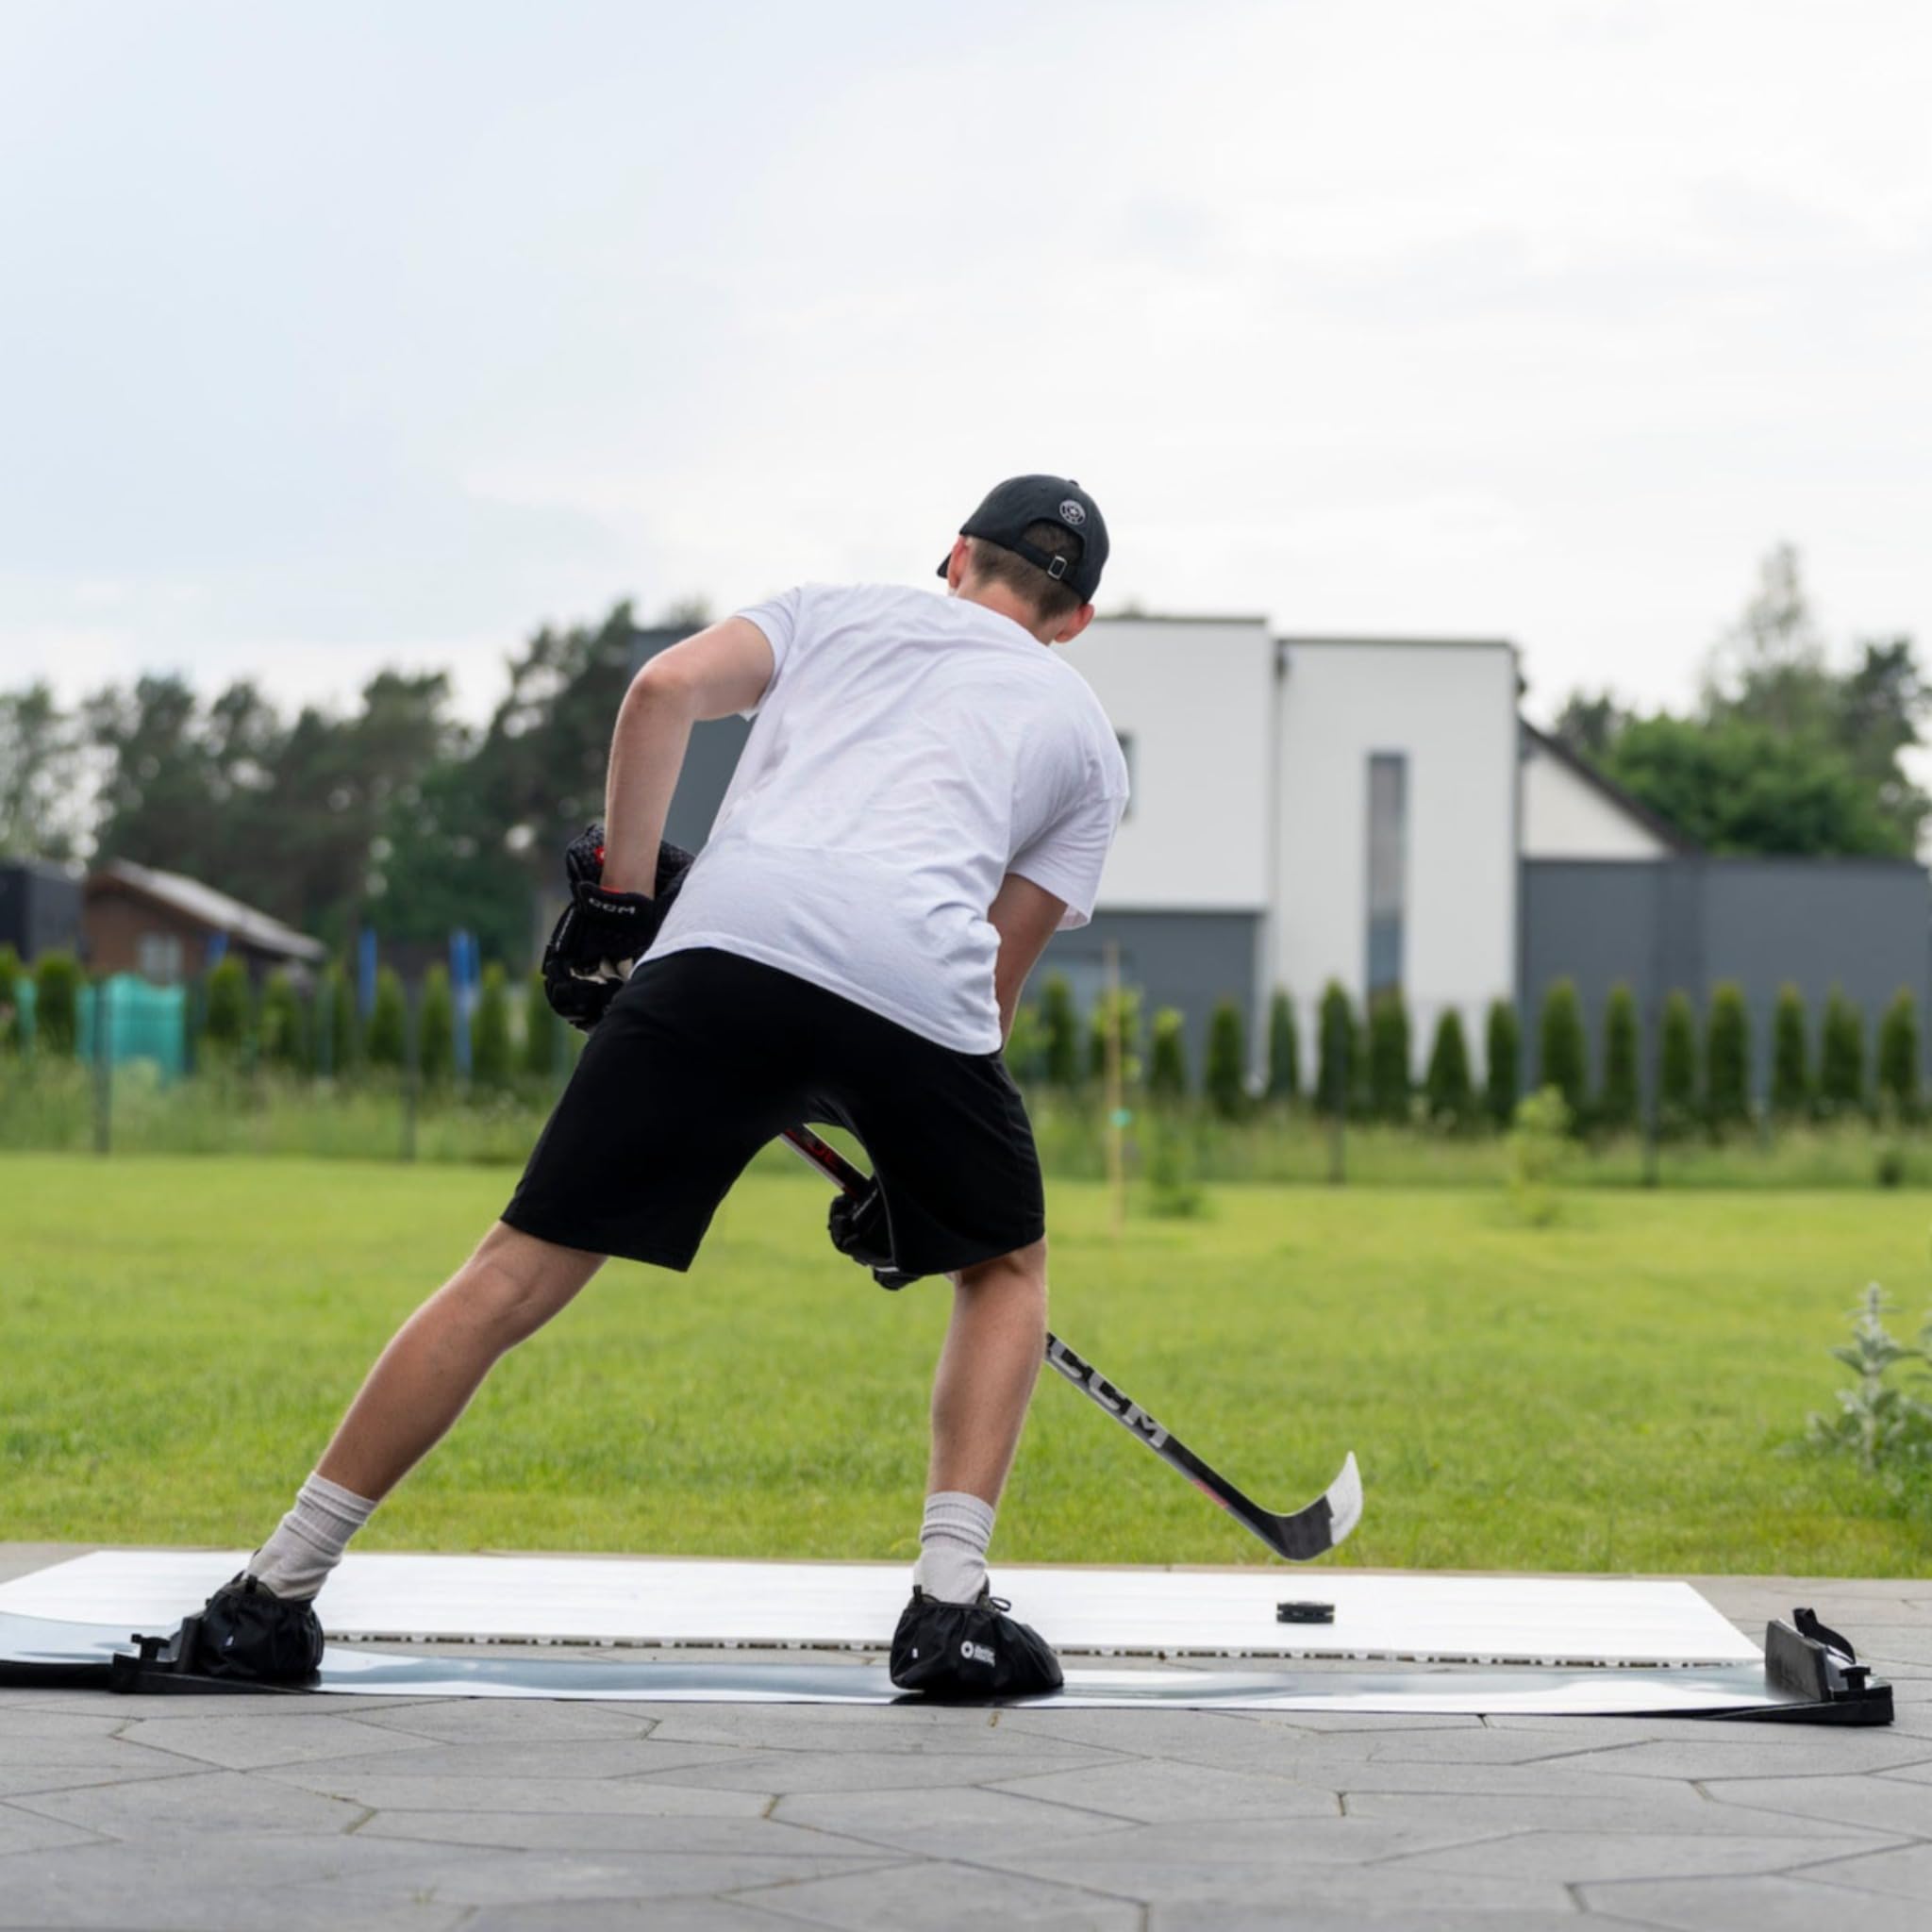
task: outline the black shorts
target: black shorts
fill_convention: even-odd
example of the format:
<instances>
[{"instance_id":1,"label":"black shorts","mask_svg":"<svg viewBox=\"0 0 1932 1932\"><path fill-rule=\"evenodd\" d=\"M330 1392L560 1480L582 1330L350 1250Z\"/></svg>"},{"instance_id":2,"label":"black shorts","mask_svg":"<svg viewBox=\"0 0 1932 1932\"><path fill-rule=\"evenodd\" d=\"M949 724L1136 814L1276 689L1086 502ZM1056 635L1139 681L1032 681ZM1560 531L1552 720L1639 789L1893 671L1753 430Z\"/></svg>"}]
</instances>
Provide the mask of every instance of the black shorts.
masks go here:
<instances>
[{"instance_id":1,"label":"black shorts","mask_svg":"<svg viewBox=\"0 0 1932 1932\"><path fill-rule=\"evenodd\" d=\"M861 1141L883 1190L896 1266L911 1274L944 1274L1025 1247L1044 1234L1043 1192L1038 1157L1024 1103L999 1055L951 1050L797 976L721 950L695 949L643 961L595 1028L502 1218L512 1227L554 1243L683 1270L689 1267L718 1206L752 1156L786 1128L805 1123L841 1124Z\"/></svg>"}]
</instances>

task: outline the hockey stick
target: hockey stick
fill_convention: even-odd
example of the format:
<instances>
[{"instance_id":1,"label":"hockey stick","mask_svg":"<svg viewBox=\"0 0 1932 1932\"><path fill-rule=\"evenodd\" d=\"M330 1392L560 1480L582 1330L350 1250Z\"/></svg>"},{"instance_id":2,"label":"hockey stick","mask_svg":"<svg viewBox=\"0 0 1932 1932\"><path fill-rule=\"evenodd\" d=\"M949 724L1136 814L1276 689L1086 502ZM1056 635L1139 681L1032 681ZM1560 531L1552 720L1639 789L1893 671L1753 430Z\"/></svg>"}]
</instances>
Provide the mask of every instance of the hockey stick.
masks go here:
<instances>
[{"instance_id":1,"label":"hockey stick","mask_svg":"<svg viewBox=\"0 0 1932 1932\"><path fill-rule=\"evenodd\" d=\"M1307 1561L1324 1555L1348 1536L1361 1517L1362 1494L1357 1466L1352 1451L1329 1490L1306 1507L1283 1515L1267 1511L1212 1469L1058 1338L1048 1333L1044 1358L1058 1373L1134 1434L1136 1438L1280 1556L1291 1561ZM801 1126L786 1130L782 1138L802 1158L848 1196L857 1194L871 1185L871 1178L810 1129Z\"/></svg>"}]
</instances>

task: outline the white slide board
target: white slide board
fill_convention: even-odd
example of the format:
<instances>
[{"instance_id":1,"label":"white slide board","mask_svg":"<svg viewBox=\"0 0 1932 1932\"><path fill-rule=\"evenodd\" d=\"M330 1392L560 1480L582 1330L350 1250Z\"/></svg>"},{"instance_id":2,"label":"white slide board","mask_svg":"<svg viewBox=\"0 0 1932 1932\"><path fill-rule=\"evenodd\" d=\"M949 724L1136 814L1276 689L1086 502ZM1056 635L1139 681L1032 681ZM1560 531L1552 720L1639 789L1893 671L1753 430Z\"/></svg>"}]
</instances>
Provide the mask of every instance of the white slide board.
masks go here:
<instances>
[{"instance_id":1,"label":"white slide board","mask_svg":"<svg viewBox=\"0 0 1932 1932\"><path fill-rule=\"evenodd\" d=\"M993 1587L1061 1653L1074 1656L1290 1657L1579 1666L1709 1665L1757 1660L1759 1650L1688 1584L1670 1580L1445 1575L1280 1567L1235 1572L994 1566ZM350 1554L329 1583L319 1607L331 1639L884 1650L907 1597L909 1573L905 1565L759 1562L690 1558L595 1558ZM0 1585L0 1612L164 1633L242 1565L245 1552L98 1551ZM1278 1624L1276 1604L1314 1600L1335 1606L1332 1624Z\"/></svg>"}]
</instances>

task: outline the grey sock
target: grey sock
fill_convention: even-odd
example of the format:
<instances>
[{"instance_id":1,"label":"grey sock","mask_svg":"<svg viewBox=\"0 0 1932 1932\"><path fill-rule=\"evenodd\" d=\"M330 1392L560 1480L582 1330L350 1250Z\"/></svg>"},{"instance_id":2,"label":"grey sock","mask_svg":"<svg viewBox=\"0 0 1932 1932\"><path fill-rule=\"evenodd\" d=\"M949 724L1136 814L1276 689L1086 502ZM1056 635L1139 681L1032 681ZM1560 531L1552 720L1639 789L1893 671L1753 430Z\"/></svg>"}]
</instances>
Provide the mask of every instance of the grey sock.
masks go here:
<instances>
[{"instance_id":1,"label":"grey sock","mask_svg":"<svg viewBox=\"0 0 1932 1932\"><path fill-rule=\"evenodd\" d=\"M312 1473L299 1491L293 1506L266 1542L250 1558L245 1569L276 1596L300 1599L313 1596L341 1558L350 1539L367 1521L376 1504Z\"/></svg>"},{"instance_id":2,"label":"grey sock","mask_svg":"<svg viewBox=\"0 0 1932 1932\"><path fill-rule=\"evenodd\" d=\"M995 1520L994 1507L970 1492L941 1491L927 1496L921 1534L922 1553L915 1569L914 1581L924 1593L945 1602L961 1604L973 1602L987 1580L986 1554Z\"/></svg>"}]
</instances>

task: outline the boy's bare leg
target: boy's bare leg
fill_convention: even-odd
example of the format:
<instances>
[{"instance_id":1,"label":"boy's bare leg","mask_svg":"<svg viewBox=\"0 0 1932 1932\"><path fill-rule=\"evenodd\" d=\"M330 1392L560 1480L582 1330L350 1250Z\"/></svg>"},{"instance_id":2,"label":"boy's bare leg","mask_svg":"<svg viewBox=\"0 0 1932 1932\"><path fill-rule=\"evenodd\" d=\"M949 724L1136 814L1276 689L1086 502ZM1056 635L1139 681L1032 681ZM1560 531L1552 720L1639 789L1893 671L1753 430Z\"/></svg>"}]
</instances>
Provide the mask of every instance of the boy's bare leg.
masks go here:
<instances>
[{"instance_id":1,"label":"boy's bare leg","mask_svg":"<svg viewBox=\"0 0 1932 1932\"><path fill-rule=\"evenodd\" d=\"M377 1359L318 1466L298 1491L293 1507L249 1561L246 1573L275 1597L304 1602L313 1597L377 1504L453 1424L497 1359L565 1307L601 1265L602 1257L536 1240L498 1223L453 1277L408 1319Z\"/></svg>"},{"instance_id":2,"label":"boy's bare leg","mask_svg":"<svg viewBox=\"0 0 1932 1932\"><path fill-rule=\"evenodd\" d=\"M457 1274L409 1318L383 1351L335 1433L318 1467L318 1474L372 1503L380 1501L455 1423L498 1358L558 1314L594 1274L605 1257L544 1241L497 1223Z\"/></svg>"},{"instance_id":3,"label":"boy's bare leg","mask_svg":"<svg viewBox=\"0 0 1932 1932\"><path fill-rule=\"evenodd\" d=\"M916 1580L926 1594L956 1602L971 1601L985 1580L985 1559L997 1503L1009 1471L1043 1357L1047 1317L1046 1252L1044 1241L954 1275L955 1305L935 1378L927 1502Z\"/></svg>"}]
</instances>

